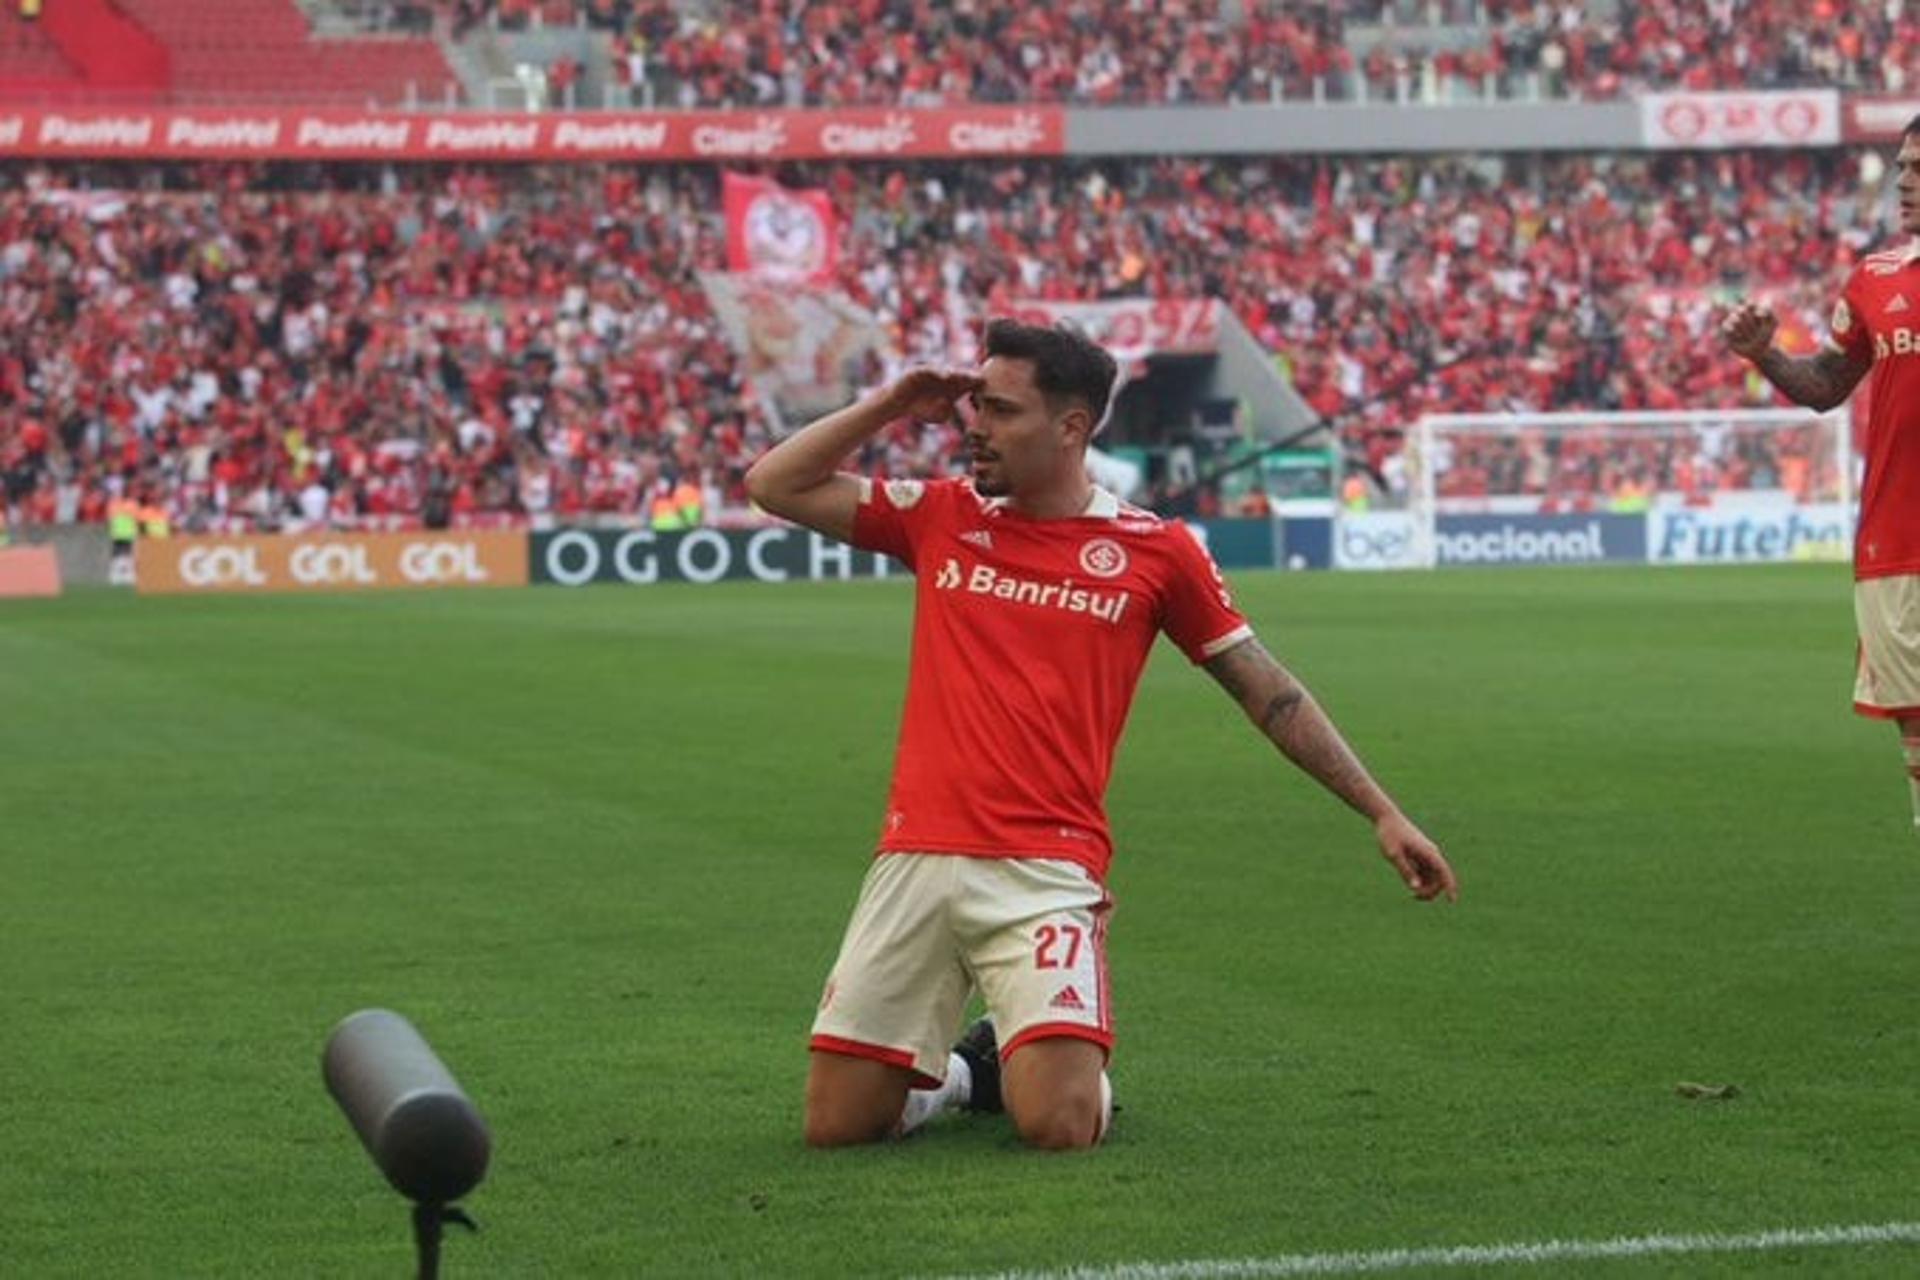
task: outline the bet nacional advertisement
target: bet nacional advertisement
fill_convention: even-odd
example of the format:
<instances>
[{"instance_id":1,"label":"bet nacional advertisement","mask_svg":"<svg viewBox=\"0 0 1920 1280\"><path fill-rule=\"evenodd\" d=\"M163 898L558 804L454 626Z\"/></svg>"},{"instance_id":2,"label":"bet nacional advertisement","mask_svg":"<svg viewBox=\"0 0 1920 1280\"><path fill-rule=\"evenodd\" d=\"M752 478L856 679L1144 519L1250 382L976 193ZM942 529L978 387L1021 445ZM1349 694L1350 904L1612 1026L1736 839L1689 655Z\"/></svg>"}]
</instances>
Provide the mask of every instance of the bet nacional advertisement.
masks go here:
<instances>
[{"instance_id":1,"label":"bet nacional advertisement","mask_svg":"<svg viewBox=\"0 0 1920 1280\"><path fill-rule=\"evenodd\" d=\"M1646 563L1649 558L1649 519L1643 514L1594 513L1541 515L1467 514L1437 516L1433 533L1433 564L1441 568L1458 567ZM1333 565L1337 569L1371 571L1422 568L1422 552L1415 516L1405 512L1342 513L1333 529Z\"/></svg>"},{"instance_id":2,"label":"bet nacional advertisement","mask_svg":"<svg viewBox=\"0 0 1920 1280\"><path fill-rule=\"evenodd\" d=\"M1560 514L1539 516L1459 515L1438 517L1434 540L1436 563L1442 567L1619 563L1641 563L1647 559L1647 522L1641 514Z\"/></svg>"}]
</instances>

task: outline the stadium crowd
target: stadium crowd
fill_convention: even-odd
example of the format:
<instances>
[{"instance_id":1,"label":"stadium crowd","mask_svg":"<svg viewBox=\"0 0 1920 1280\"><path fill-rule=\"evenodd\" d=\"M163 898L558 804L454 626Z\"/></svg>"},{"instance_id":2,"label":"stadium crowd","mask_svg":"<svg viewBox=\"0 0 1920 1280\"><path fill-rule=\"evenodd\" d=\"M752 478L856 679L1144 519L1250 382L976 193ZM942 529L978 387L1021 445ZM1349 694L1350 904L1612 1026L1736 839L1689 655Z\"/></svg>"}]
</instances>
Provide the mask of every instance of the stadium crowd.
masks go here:
<instances>
[{"instance_id":1,"label":"stadium crowd","mask_svg":"<svg viewBox=\"0 0 1920 1280\"><path fill-rule=\"evenodd\" d=\"M129 168L13 165L0 170L0 479L16 521L95 519L128 488L187 528L625 514L642 517L673 482L702 484L708 513L740 503L742 473L776 426L717 322L696 273L725 266L725 235L713 168ZM1222 297L1356 453L1384 470L1408 422L1427 409L1655 408L1769 403L1767 392L1717 349L1711 321L1722 291L1756 291L1781 303L1800 342L1818 331L1845 263L1882 237L1878 186L1857 154L1833 152L1641 159L1307 160L791 167L781 177L825 186L845 218L838 287L877 316L892 352L855 372L872 383L899 361L944 357L968 325L1020 298ZM881 474L936 474L952 465L956 434L899 426L864 461Z\"/></svg>"},{"instance_id":2,"label":"stadium crowd","mask_svg":"<svg viewBox=\"0 0 1920 1280\"><path fill-rule=\"evenodd\" d=\"M1561 0L1261 0L1232 7L1210 0L1080 0L1038 7L924 0L854 0L801 4L769 0L720 0L698 7L643 0L360 0L374 20L416 28L435 11L456 36L478 25L585 24L609 35L614 74L629 85L658 77L669 103L686 106L922 104L941 101L1208 102L1405 95L1426 99L1535 95L1610 98L1647 88L1723 89L1821 86L1902 91L1920 83L1920 18L1904 0L1620 0L1616 7Z\"/></svg>"},{"instance_id":3,"label":"stadium crowd","mask_svg":"<svg viewBox=\"0 0 1920 1280\"><path fill-rule=\"evenodd\" d=\"M1721 421L1633 434L1599 422L1584 428L1529 429L1516 433L1451 433L1437 443L1435 496L1442 500L1526 497L1543 513L1609 510L1626 514L1647 509L1659 494L1672 495L1690 505L1709 505L1719 492L1780 489L1801 503L1838 501L1845 493L1836 440L1826 429L1814 424L1764 428Z\"/></svg>"}]
</instances>

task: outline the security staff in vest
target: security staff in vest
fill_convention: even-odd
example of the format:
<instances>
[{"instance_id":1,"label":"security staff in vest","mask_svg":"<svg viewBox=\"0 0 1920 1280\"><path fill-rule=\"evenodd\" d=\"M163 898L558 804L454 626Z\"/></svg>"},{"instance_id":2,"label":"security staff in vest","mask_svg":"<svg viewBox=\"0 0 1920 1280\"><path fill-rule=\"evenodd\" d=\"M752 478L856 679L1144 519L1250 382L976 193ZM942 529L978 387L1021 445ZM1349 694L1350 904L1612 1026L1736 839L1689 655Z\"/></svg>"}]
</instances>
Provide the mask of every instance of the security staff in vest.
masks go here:
<instances>
[{"instance_id":1,"label":"security staff in vest","mask_svg":"<svg viewBox=\"0 0 1920 1280\"><path fill-rule=\"evenodd\" d=\"M657 532L685 531L699 528L703 522L703 504L700 486L691 478L664 472L656 485L650 507L650 527Z\"/></svg>"},{"instance_id":2,"label":"security staff in vest","mask_svg":"<svg viewBox=\"0 0 1920 1280\"><path fill-rule=\"evenodd\" d=\"M170 514L165 505L156 498L141 507L138 514L142 535L155 539L166 539L171 537L172 531Z\"/></svg>"},{"instance_id":3,"label":"security staff in vest","mask_svg":"<svg viewBox=\"0 0 1920 1280\"><path fill-rule=\"evenodd\" d=\"M111 555L114 560L124 560L132 555L135 542L139 534L141 506L129 493L124 493L109 502L107 509L107 520L111 546Z\"/></svg>"}]
</instances>

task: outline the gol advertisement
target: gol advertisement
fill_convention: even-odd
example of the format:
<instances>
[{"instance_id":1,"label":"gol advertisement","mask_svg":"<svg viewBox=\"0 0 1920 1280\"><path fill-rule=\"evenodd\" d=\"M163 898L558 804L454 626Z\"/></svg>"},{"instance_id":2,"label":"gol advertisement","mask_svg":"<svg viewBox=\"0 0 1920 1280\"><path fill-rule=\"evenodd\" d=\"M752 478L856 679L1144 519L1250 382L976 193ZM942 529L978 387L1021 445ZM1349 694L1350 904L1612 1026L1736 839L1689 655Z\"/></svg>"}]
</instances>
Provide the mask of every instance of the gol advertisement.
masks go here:
<instances>
[{"instance_id":1,"label":"gol advertisement","mask_svg":"<svg viewBox=\"0 0 1920 1280\"><path fill-rule=\"evenodd\" d=\"M488 531L397 534L345 534L300 536L188 537L140 541L136 549L136 585L141 594L292 591L349 591L394 588L526 586L528 579L527 536L521 532Z\"/></svg>"}]
</instances>

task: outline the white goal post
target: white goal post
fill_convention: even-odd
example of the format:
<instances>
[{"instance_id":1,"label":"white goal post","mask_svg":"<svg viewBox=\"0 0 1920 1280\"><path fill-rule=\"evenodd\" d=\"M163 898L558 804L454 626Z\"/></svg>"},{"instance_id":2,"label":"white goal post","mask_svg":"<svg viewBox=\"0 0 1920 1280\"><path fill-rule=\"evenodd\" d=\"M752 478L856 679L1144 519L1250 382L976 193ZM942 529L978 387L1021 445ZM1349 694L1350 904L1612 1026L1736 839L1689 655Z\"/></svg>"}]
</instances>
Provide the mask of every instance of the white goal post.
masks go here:
<instances>
[{"instance_id":1,"label":"white goal post","mask_svg":"<svg viewBox=\"0 0 1920 1280\"><path fill-rule=\"evenodd\" d=\"M1439 559L1442 521L1455 517L1520 517L1708 511L1848 512L1853 500L1856 476L1849 413L1844 408L1823 414L1793 409L1546 413L1462 413L1425 416L1409 435L1404 457L1406 501L1412 518L1413 564L1432 567Z\"/></svg>"}]
</instances>

